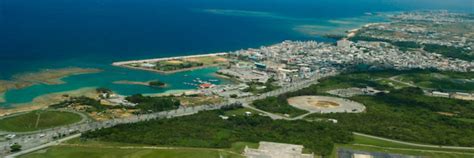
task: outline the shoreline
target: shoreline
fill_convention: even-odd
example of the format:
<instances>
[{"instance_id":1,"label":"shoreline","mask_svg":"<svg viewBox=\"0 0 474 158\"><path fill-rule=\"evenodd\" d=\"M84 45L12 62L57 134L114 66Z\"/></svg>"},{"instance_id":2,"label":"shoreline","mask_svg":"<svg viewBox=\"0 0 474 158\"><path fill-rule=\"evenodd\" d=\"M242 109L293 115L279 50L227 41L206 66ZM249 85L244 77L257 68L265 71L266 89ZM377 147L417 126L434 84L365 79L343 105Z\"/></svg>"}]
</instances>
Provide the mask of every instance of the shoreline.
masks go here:
<instances>
[{"instance_id":1,"label":"shoreline","mask_svg":"<svg viewBox=\"0 0 474 158\"><path fill-rule=\"evenodd\" d=\"M140 67L130 66L132 64L136 64L149 63L166 61L175 60L182 60L194 58L210 57L214 57L221 56L229 54L230 53L211 53L209 54L200 54L196 55L178 56L172 57L156 58L139 60L121 61L112 63L112 66L122 67L125 68L137 70L142 70L146 71L155 72L166 75L167 74L171 74L181 72L189 71L207 68L212 67L216 67L220 65L218 63L199 66L168 71L159 70L151 68Z\"/></svg>"},{"instance_id":2,"label":"shoreline","mask_svg":"<svg viewBox=\"0 0 474 158\"><path fill-rule=\"evenodd\" d=\"M164 96L173 95L180 94L188 92L193 92L197 90L191 89L171 89L173 90L169 90L159 93L147 93L142 95L147 96L156 96L156 97L160 96Z\"/></svg>"},{"instance_id":3,"label":"shoreline","mask_svg":"<svg viewBox=\"0 0 474 158\"><path fill-rule=\"evenodd\" d=\"M6 102L5 97L5 92L1 92L0 95L0 104L3 103L5 103Z\"/></svg>"},{"instance_id":4,"label":"shoreline","mask_svg":"<svg viewBox=\"0 0 474 158\"><path fill-rule=\"evenodd\" d=\"M62 79L72 76L86 74L98 73L104 70L93 68L87 68L69 67L66 68L50 69L44 69L34 72L29 72L17 74L14 75L11 80L0 80L0 94L5 93L13 89L21 89L30 87L38 84L53 85L57 85L66 83Z\"/></svg>"},{"instance_id":5,"label":"shoreline","mask_svg":"<svg viewBox=\"0 0 474 158\"><path fill-rule=\"evenodd\" d=\"M146 71L159 73L164 75L176 73L188 71L203 69L208 68L214 67L218 67L219 65L215 64L217 65L210 65L195 67L182 69L178 70L168 71L164 71L160 70L152 69L143 68L130 66L124 65L115 65L113 66L121 67L129 69L138 70Z\"/></svg>"},{"instance_id":6,"label":"shoreline","mask_svg":"<svg viewBox=\"0 0 474 158\"><path fill-rule=\"evenodd\" d=\"M85 87L74 90L66 91L45 94L34 98L31 102L14 104L8 107L0 107L0 117L10 115L16 113L22 112L26 112L40 109L49 107L51 105L59 102L65 99L64 95L67 94L69 99L69 97L87 96L90 97L95 97L96 95L95 87Z\"/></svg>"},{"instance_id":7,"label":"shoreline","mask_svg":"<svg viewBox=\"0 0 474 158\"><path fill-rule=\"evenodd\" d=\"M359 31L364 28L369 27L374 25L383 24L387 22L374 22L372 23L368 23L361 26L357 28L352 29L345 31L347 32L346 37L346 38L350 38L354 37L357 33Z\"/></svg>"},{"instance_id":8,"label":"shoreline","mask_svg":"<svg viewBox=\"0 0 474 158\"><path fill-rule=\"evenodd\" d=\"M364 25L361 26L361 27L349 30L347 30L347 38L351 38L355 36L357 33L358 32L362 29L368 27L375 25L384 24L388 22L371 22L373 23L368 23Z\"/></svg>"},{"instance_id":9,"label":"shoreline","mask_svg":"<svg viewBox=\"0 0 474 158\"><path fill-rule=\"evenodd\" d=\"M150 87L155 88L153 87L162 88L168 87L168 84L165 83L163 86L153 86L149 85L149 83L154 81L156 80L144 81L145 82L137 81L123 80L121 80L112 82L113 84L130 85L137 85Z\"/></svg>"},{"instance_id":10,"label":"shoreline","mask_svg":"<svg viewBox=\"0 0 474 158\"><path fill-rule=\"evenodd\" d=\"M127 64L141 63L148 62L156 62L169 60L173 60L190 58L201 57L218 56L222 55L226 55L229 53L210 53L208 54L199 54L195 55L179 56L172 57L154 58L149 59L135 60L123 61L113 62L112 65L115 66L119 66Z\"/></svg>"}]
</instances>

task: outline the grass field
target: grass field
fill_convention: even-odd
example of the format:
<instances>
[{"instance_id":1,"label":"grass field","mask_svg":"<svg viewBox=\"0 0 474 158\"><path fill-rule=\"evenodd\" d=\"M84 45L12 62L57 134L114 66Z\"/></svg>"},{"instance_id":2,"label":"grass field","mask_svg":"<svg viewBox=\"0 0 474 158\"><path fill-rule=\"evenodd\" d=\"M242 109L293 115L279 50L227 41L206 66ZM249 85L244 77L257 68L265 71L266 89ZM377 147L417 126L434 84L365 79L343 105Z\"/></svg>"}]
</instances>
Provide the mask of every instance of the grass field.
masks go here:
<instances>
[{"instance_id":1,"label":"grass field","mask_svg":"<svg viewBox=\"0 0 474 158\"><path fill-rule=\"evenodd\" d=\"M225 149L203 148L190 148L172 147L172 148L156 146L146 146L134 144L130 144L98 141L81 141L77 138L72 140L58 146L51 147L47 149L41 150L25 155L21 156L21 158L61 158L65 157L70 158L81 158L85 157L90 158L119 158L123 157L130 158L188 158L242 158L241 154L246 145L253 148L257 148L259 144L240 142L234 143L231 148Z\"/></svg>"},{"instance_id":2,"label":"grass field","mask_svg":"<svg viewBox=\"0 0 474 158\"><path fill-rule=\"evenodd\" d=\"M178 96L180 97L176 97L176 99L180 100L181 104L188 107L192 106L207 105L216 104L220 103L224 101L221 97L216 97L200 96L194 97L182 96Z\"/></svg>"},{"instance_id":3,"label":"grass field","mask_svg":"<svg viewBox=\"0 0 474 158\"><path fill-rule=\"evenodd\" d=\"M248 112L250 112L254 115L261 113L252 109L246 108L240 108L238 109L224 112L226 113L224 114L228 116L239 115L247 115L244 113Z\"/></svg>"},{"instance_id":4,"label":"grass field","mask_svg":"<svg viewBox=\"0 0 474 158\"><path fill-rule=\"evenodd\" d=\"M347 144L337 144L332 153L331 158L337 158L337 152L336 154L338 148L343 148L362 151L373 152L379 152L397 154L415 156L424 156L432 158L470 158L474 157L474 150L465 150L443 149L423 147L419 147L402 144L375 139L363 136L355 135L353 143Z\"/></svg>"},{"instance_id":5,"label":"grass field","mask_svg":"<svg viewBox=\"0 0 474 158\"><path fill-rule=\"evenodd\" d=\"M465 91L470 92L474 91L474 82L470 79L474 78L474 73L467 73L445 72L425 72L421 73L413 73L403 74L397 77L400 80L404 82L409 82L421 87L434 89L438 89L450 91Z\"/></svg>"},{"instance_id":6,"label":"grass field","mask_svg":"<svg viewBox=\"0 0 474 158\"><path fill-rule=\"evenodd\" d=\"M191 61L203 63L205 65L211 65L218 64L227 63L228 60L225 58L221 56L207 56L203 57L196 57L184 59L187 61Z\"/></svg>"},{"instance_id":7,"label":"grass field","mask_svg":"<svg viewBox=\"0 0 474 158\"><path fill-rule=\"evenodd\" d=\"M17 115L17 116L8 117L0 120L0 130L4 131L17 132L25 132L38 130L50 128L79 122L82 119L80 115L68 112L52 111L34 111L26 113Z\"/></svg>"}]
</instances>

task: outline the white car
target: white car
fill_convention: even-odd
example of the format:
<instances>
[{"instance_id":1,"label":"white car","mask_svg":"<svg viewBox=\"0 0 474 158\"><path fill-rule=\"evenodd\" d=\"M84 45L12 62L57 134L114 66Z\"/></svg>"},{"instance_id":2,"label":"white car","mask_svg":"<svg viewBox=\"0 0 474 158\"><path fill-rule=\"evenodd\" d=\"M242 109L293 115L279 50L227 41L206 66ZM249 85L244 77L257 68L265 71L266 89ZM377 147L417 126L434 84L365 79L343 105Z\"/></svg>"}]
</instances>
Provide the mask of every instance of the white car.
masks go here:
<instances>
[{"instance_id":1,"label":"white car","mask_svg":"<svg viewBox=\"0 0 474 158\"><path fill-rule=\"evenodd\" d=\"M5 136L5 138L10 139L12 139L16 137L16 135L14 134L9 134Z\"/></svg>"}]
</instances>

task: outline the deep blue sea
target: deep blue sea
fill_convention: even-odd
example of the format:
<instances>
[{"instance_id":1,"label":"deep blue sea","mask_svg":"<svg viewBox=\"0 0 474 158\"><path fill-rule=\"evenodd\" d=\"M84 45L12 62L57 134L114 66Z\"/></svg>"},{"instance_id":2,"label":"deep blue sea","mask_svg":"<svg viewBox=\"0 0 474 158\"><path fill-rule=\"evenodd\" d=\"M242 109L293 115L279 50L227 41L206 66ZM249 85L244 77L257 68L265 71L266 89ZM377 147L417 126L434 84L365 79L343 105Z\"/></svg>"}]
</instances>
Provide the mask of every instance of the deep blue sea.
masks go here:
<instances>
[{"instance_id":1,"label":"deep blue sea","mask_svg":"<svg viewBox=\"0 0 474 158\"><path fill-rule=\"evenodd\" d=\"M384 21L383 17L365 15L366 12L388 12L427 9L445 9L466 12L473 12L473 0L394 0L0 0L0 79L8 79L15 74L49 68L57 68L73 66L99 68L104 69L103 73L74 76L63 79L68 83L61 85L38 85L24 89L8 91L5 95L7 102L3 106L31 101L34 97L53 92L72 90L87 86L97 87L102 86L109 87L122 94L147 93L157 93L172 89L187 89L194 88L181 84L196 77L212 78L213 68L189 72L193 77L183 77L184 73L169 75L161 75L155 73L122 69L109 66L113 61L228 51L276 43L286 40L312 40L332 42L317 35L327 33L342 33L346 30L358 27L366 23ZM170 82L172 86L164 89L153 89L146 87L128 86L111 84L113 81L122 80L146 81L152 79L161 79L166 82Z\"/></svg>"}]
</instances>

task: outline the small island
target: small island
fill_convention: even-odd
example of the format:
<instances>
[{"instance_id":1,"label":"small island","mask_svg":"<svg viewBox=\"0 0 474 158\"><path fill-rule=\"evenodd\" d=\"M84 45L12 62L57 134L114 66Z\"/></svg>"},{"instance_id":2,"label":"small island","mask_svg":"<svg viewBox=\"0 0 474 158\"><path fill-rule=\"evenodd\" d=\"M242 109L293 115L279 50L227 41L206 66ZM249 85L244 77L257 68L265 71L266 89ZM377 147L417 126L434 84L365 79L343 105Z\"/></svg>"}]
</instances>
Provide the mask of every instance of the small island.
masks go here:
<instances>
[{"instance_id":1,"label":"small island","mask_svg":"<svg viewBox=\"0 0 474 158\"><path fill-rule=\"evenodd\" d=\"M148 82L148 85L152 87L163 87L167 85L163 82L158 80L154 81L152 81Z\"/></svg>"},{"instance_id":2,"label":"small island","mask_svg":"<svg viewBox=\"0 0 474 158\"><path fill-rule=\"evenodd\" d=\"M112 82L115 84L120 84L135 85L139 85L151 87L156 88L162 88L167 86L167 84L159 80L154 80L142 82L143 81L132 81L126 80L123 80L119 81Z\"/></svg>"}]
</instances>

